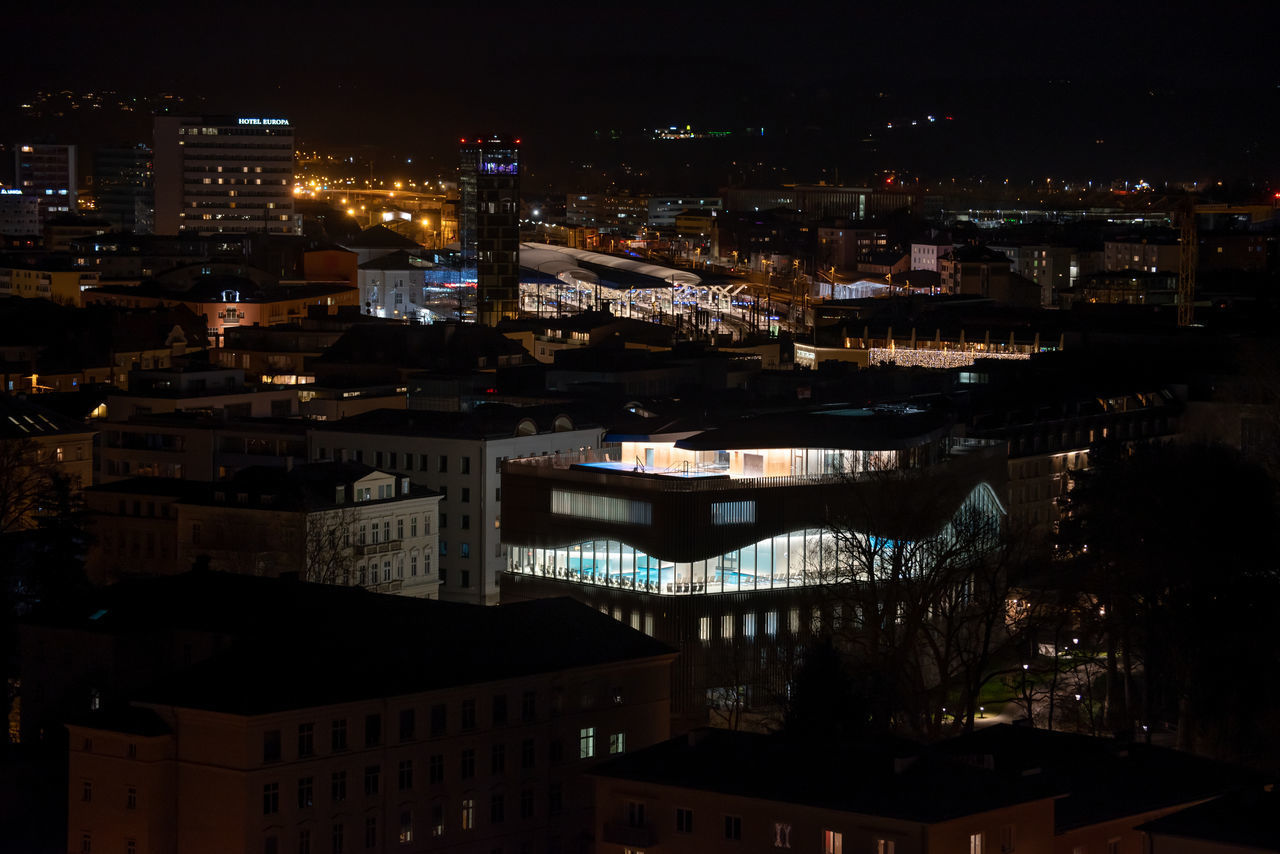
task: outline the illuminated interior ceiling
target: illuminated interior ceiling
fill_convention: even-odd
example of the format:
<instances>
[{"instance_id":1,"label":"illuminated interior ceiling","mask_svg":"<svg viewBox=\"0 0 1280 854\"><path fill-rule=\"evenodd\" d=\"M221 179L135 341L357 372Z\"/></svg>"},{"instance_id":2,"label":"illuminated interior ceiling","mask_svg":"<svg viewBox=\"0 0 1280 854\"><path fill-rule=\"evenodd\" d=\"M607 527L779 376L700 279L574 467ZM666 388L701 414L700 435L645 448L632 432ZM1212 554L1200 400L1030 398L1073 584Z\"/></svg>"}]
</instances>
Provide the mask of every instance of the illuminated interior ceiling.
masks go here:
<instances>
[{"instance_id":1,"label":"illuminated interior ceiling","mask_svg":"<svg viewBox=\"0 0 1280 854\"><path fill-rule=\"evenodd\" d=\"M565 247L523 242L520 248L520 266L566 281L565 273L580 282L600 282L613 287L643 289L677 286L696 286L702 283L701 277L688 271L665 267L636 260Z\"/></svg>"}]
</instances>

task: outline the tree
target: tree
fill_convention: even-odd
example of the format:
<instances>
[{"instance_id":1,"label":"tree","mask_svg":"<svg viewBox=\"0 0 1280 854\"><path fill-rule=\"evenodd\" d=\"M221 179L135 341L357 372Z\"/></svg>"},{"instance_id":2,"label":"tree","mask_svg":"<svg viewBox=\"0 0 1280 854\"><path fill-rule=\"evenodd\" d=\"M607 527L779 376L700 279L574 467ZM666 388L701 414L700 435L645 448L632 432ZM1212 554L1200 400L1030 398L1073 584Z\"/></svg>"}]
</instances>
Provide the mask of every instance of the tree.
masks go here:
<instances>
[{"instance_id":1,"label":"tree","mask_svg":"<svg viewBox=\"0 0 1280 854\"><path fill-rule=\"evenodd\" d=\"M1261 674L1272 672L1278 661L1269 632L1280 601L1280 578L1276 565L1276 489L1267 473L1232 449L1209 445L1147 444L1128 449L1111 442L1091 450L1091 470L1079 475L1066 500L1058 545L1065 558L1081 568L1084 591L1096 600L1096 617L1108 664L1108 726L1126 730L1176 724L1180 745L1224 756L1247 756L1272 732L1262 711L1275 708L1275 690Z\"/></svg>"},{"instance_id":2,"label":"tree","mask_svg":"<svg viewBox=\"0 0 1280 854\"><path fill-rule=\"evenodd\" d=\"M1008 640L1005 624L1011 557L1016 553L1002 533L1003 511L990 485L948 476L949 471L896 470L859 475L829 518L818 573L836 612L832 622L833 639L868 704L868 727L931 738L973 725L983 687L997 672L997 652Z\"/></svg>"},{"instance_id":3,"label":"tree","mask_svg":"<svg viewBox=\"0 0 1280 854\"><path fill-rule=\"evenodd\" d=\"M0 440L0 535L36 527L38 518L48 503L56 497L54 493L58 490L57 481L61 475L51 452L32 439L16 439Z\"/></svg>"},{"instance_id":4,"label":"tree","mask_svg":"<svg viewBox=\"0 0 1280 854\"><path fill-rule=\"evenodd\" d=\"M344 506L337 509L308 513L306 517L304 538L303 575L304 580L320 583L346 585L352 583L351 577L354 558L352 534L356 516L354 507Z\"/></svg>"}]
</instances>

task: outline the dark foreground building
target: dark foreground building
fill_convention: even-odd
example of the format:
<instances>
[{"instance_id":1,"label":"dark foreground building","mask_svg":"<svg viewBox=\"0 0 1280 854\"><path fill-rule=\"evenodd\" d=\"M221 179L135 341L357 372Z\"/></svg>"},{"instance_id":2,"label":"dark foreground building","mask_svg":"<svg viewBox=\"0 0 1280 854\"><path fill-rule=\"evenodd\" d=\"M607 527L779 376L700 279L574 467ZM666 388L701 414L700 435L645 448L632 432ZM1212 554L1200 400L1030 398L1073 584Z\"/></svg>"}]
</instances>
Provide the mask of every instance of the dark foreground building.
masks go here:
<instances>
[{"instance_id":1,"label":"dark foreground building","mask_svg":"<svg viewBox=\"0 0 1280 854\"><path fill-rule=\"evenodd\" d=\"M75 685L41 686L83 696L83 712L69 724L68 851L171 852L281 852L438 851L575 852L589 850L593 822L590 784L582 774L605 757L660 742L668 735L670 651L661 644L569 599L487 608L390 596L291 581L199 572L106 590L42 616L24 635L33 660L94 660ZM95 677L138 683L129 704L105 701L93 686Z\"/></svg>"}]
</instances>

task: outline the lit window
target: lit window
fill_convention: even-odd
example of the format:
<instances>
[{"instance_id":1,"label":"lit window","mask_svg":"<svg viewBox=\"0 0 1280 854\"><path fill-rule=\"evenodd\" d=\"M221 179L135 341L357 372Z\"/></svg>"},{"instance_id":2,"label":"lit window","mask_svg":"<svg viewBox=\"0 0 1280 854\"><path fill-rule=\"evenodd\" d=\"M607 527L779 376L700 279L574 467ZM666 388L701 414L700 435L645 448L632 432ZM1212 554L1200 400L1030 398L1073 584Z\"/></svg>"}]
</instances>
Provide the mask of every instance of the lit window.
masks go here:
<instances>
[{"instance_id":1,"label":"lit window","mask_svg":"<svg viewBox=\"0 0 1280 854\"><path fill-rule=\"evenodd\" d=\"M983 833L974 833L969 835L969 854L984 854Z\"/></svg>"},{"instance_id":2,"label":"lit window","mask_svg":"<svg viewBox=\"0 0 1280 854\"><path fill-rule=\"evenodd\" d=\"M842 833L830 830L824 830L823 834L824 840L823 854L842 854Z\"/></svg>"},{"instance_id":3,"label":"lit window","mask_svg":"<svg viewBox=\"0 0 1280 854\"><path fill-rule=\"evenodd\" d=\"M877 854L895 854L895 841L881 838L882 839L877 839Z\"/></svg>"},{"instance_id":4,"label":"lit window","mask_svg":"<svg viewBox=\"0 0 1280 854\"><path fill-rule=\"evenodd\" d=\"M475 815L474 800L469 798L462 801L461 820L461 826L463 830L469 830L474 829L475 823Z\"/></svg>"},{"instance_id":5,"label":"lit window","mask_svg":"<svg viewBox=\"0 0 1280 854\"><path fill-rule=\"evenodd\" d=\"M784 848L788 849L791 847L790 843L791 825L787 823L775 822L774 833L774 848Z\"/></svg>"},{"instance_id":6,"label":"lit window","mask_svg":"<svg viewBox=\"0 0 1280 854\"><path fill-rule=\"evenodd\" d=\"M579 759L586 759L594 757L595 753L595 727L580 728L579 741Z\"/></svg>"}]
</instances>

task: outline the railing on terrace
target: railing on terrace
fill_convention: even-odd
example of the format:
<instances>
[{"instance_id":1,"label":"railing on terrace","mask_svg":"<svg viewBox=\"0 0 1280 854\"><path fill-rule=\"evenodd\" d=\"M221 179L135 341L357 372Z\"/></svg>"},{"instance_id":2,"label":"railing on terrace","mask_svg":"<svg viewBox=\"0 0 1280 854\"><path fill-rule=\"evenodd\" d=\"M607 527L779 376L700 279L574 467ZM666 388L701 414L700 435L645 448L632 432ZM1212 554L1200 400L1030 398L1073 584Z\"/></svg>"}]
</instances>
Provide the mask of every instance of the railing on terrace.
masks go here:
<instances>
[{"instance_id":1,"label":"railing on terrace","mask_svg":"<svg viewBox=\"0 0 1280 854\"><path fill-rule=\"evenodd\" d=\"M628 477L627 486L665 492L716 492L730 490L757 489L854 482L888 478L903 478L922 472L922 468L903 468L846 473L752 477L711 477L707 475L728 473L713 469L692 469L693 474L685 475L683 468L660 469L643 467L638 464L632 469L573 469L574 465L607 462L622 463L620 448L612 447L508 460L506 464L516 473L523 467L538 469L540 476L576 480L610 477ZM949 458L986 453L1002 456L1007 453L1007 440L998 440L958 437L948 441L944 457L930 468L946 465Z\"/></svg>"}]
</instances>

